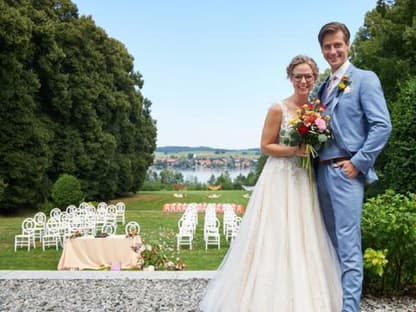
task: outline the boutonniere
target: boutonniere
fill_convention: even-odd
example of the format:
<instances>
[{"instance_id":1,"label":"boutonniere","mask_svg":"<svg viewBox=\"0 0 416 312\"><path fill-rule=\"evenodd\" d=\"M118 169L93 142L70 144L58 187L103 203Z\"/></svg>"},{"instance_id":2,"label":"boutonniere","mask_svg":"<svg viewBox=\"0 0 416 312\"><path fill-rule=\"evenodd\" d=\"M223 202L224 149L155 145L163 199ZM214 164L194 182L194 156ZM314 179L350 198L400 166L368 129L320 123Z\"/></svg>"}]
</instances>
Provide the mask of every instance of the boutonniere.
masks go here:
<instances>
[{"instance_id":1,"label":"boutonniere","mask_svg":"<svg viewBox=\"0 0 416 312\"><path fill-rule=\"evenodd\" d=\"M349 75L344 75L341 79L338 85L338 89L337 90L336 96L338 96L343 92L345 91L346 93L350 92L350 87L351 81L348 76Z\"/></svg>"}]
</instances>

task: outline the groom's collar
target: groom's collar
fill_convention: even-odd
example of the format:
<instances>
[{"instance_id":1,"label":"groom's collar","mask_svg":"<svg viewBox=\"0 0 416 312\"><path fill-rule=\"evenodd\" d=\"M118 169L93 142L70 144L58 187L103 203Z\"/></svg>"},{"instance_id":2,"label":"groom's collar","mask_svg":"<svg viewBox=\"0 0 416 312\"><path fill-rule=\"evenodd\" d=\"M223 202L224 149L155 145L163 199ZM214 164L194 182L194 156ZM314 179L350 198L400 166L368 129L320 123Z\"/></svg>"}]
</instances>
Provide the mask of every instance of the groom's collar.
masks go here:
<instances>
[{"instance_id":1,"label":"groom's collar","mask_svg":"<svg viewBox=\"0 0 416 312\"><path fill-rule=\"evenodd\" d=\"M330 75L330 79L334 76L336 76L338 81L339 80L345 75L345 74L350 64L352 64L348 61L350 60L346 60L346 62L338 68L335 72Z\"/></svg>"}]
</instances>

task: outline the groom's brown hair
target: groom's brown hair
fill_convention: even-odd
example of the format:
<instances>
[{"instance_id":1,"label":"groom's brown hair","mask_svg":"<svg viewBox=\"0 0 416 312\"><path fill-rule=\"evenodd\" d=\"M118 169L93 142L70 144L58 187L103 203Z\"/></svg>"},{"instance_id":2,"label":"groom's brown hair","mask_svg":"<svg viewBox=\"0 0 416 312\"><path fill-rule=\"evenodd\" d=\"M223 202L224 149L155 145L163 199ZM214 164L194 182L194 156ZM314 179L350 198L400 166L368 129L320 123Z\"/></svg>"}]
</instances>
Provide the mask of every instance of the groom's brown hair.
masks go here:
<instances>
[{"instance_id":1,"label":"groom's brown hair","mask_svg":"<svg viewBox=\"0 0 416 312\"><path fill-rule=\"evenodd\" d=\"M339 31L341 31L342 32L344 36L344 40L346 44L349 44L350 40L350 32L346 25L342 23L338 22L332 22L325 24L321 29L318 35L318 39L321 47L322 47L324 37L328 34L333 34Z\"/></svg>"}]
</instances>

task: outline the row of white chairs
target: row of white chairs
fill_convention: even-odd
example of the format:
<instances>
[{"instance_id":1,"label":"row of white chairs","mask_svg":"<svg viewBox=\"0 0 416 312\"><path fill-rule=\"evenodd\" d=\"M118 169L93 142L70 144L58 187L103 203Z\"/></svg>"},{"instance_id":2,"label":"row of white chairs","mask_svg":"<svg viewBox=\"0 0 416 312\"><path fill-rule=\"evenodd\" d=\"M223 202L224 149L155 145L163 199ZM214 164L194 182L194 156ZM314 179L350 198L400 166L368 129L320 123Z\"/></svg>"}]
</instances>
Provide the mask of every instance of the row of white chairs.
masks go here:
<instances>
[{"instance_id":1,"label":"row of white chairs","mask_svg":"<svg viewBox=\"0 0 416 312\"><path fill-rule=\"evenodd\" d=\"M188 205L184 213L178 221L178 232L176 236L177 240L177 249L179 250L181 245L188 245L191 250L195 234L196 228L198 221L198 211L197 204L188 204ZM215 245L219 250L221 245L220 225L221 225L220 221L217 217L217 210L215 204L208 204L205 210L203 233L203 237L206 251L210 245ZM224 204L224 210L223 233L227 241L231 240L232 243L238 233L242 218L237 215L232 205Z\"/></svg>"},{"instance_id":2,"label":"row of white chairs","mask_svg":"<svg viewBox=\"0 0 416 312\"><path fill-rule=\"evenodd\" d=\"M231 242L234 240L238 233L242 219L242 218L237 215L231 205L226 205L224 208L223 229L223 233L227 242L230 238Z\"/></svg>"},{"instance_id":3,"label":"row of white chairs","mask_svg":"<svg viewBox=\"0 0 416 312\"><path fill-rule=\"evenodd\" d=\"M14 250L16 252L18 247L26 247L29 252L31 247L36 248L35 239L35 233L36 223L34 218L26 218L22 223L22 233L15 235ZM42 246L43 251L45 251L45 247L49 247L54 246L58 251L59 245L63 246L64 242L59 232L59 220L55 218L51 218L47 220L45 231L41 238ZM125 231L126 235L134 233L134 235L139 235L140 231L140 225L135 221L129 221L125 226ZM101 233L111 236L116 234L116 227L112 224L104 224L101 229ZM64 239L66 240L72 236L68 235Z\"/></svg>"},{"instance_id":4,"label":"row of white chairs","mask_svg":"<svg viewBox=\"0 0 416 312\"><path fill-rule=\"evenodd\" d=\"M220 250L220 242L221 240L219 227L220 229L220 222L216 215L216 209L215 205L208 205L205 211L204 222L204 229L203 236L205 243L205 249L207 250L209 245L216 245Z\"/></svg>"},{"instance_id":5,"label":"row of white chairs","mask_svg":"<svg viewBox=\"0 0 416 312\"><path fill-rule=\"evenodd\" d=\"M62 211L58 208L53 208L50 213L50 217L59 217L62 213L71 215L76 214L81 215L90 213L94 213L99 215L103 215L110 214L115 216L117 223L125 224L125 206L124 202L119 202L115 204L108 204L104 202L97 203L97 207L94 207L91 203L82 202L79 206L71 205L67 206L66 210Z\"/></svg>"},{"instance_id":6,"label":"row of white chairs","mask_svg":"<svg viewBox=\"0 0 416 312\"><path fill-rule=\"evenodd\" d=\"M179 250L181 245L188 245L190 250L192 249L192 245L195 234L198 221L198 211L196 205L189 204L181 217L178 221L178 234L176 235L177 241L177 249Z\"/></svg>"},{"instance_id":7,"label":"row of white chairs","mask_svg":"<svg viewBox=\"0 0 416 312\"><path fill-rule=\"evenodd\" d=\"M93 206L84 202L78 207L70 205L64 212L57 208L52 209L49 220L43 212L36 213L33 218L27 218L22 223L22 233L15 235L15 252L18 247L27 247L29 251L31 246L36 247L36 239L41 242L44 251L45 247L54 246L58 249L58 245L63 246L66 239L75 235L95 235L98 233L114 234L117 230L117 222L125 224L125 204L120 202L115 205L107 205L104 203L99 204L97 209ZM119 207L120 217L117 217L116 210L117 205ZM139 233L140 227L137 233Z\"/></svg>"}]
</instances>

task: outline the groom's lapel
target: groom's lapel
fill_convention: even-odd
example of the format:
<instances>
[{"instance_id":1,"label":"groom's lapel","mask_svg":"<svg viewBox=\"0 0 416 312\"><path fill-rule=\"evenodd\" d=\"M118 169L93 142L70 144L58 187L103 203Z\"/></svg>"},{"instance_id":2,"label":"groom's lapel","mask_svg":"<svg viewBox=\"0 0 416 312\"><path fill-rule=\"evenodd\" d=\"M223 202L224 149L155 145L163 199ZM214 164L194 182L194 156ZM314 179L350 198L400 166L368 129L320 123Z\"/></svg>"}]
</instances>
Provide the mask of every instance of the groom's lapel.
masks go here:
<instances>
[{"instance_id":1,"label":"groom's lapel","mask_svg":"<svg viewBox=\"0 0 416 312\"><path fill-rule=\"evenodd\" d=\"M338 86L335 86L329 95L328 97L327 95L327 102L328 106L329 104L334 105L337 101L338 103L338 97L336 95L338 90ZM335 102L333 103L331 103L333 101Z\"/></svg>"},{"instance_id":2,"label":"groom's lapel","mask_svg":"<svg viewBox=\"0 0 416 312\"><path fill-rule=\"evenodd\" d=\"M326 91L329 78L329 76L328 76L325 81L321 84L318 90L318 92L317 94L319 99L325 104L326 104L326 102L324 98L326 96L325 91Z\"/></svg>"},{"instance_id":3,"label":"groom's lapel","mask_svg":"<svg viewBox=\"0 0 416 312\"><path fill-rule=\"evenodd\" d=\"M342 91L339 95L335 95L340 92L338 92L338 86L336 86L331 94L329 99L328 103L330 103L329 101L333 101L332 106L333 104L333 110L339 101L342 96ZM354 68L352 64L351 63L345 74L346 75L349 77L350 81L352 81L353 72L353 68Z\"/></svg>"}]
</instances>

